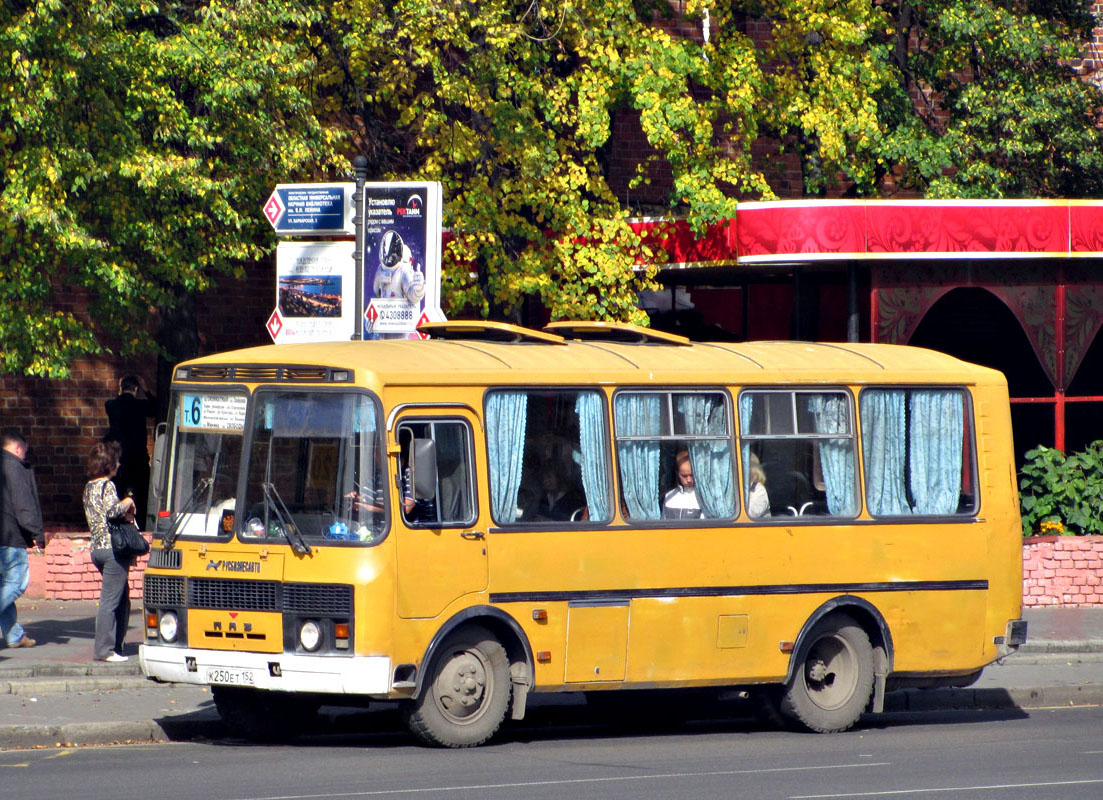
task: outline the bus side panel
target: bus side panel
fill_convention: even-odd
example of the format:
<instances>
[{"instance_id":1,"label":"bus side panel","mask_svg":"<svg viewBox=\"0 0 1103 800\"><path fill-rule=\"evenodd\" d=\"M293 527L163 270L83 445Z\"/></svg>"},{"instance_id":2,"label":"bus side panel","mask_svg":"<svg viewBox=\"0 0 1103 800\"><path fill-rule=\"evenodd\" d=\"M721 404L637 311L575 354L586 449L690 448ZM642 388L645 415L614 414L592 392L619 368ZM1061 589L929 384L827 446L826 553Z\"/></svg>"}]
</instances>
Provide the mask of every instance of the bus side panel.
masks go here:
<instances>
[{"instance_id":1,"label":"bus side panel","mask_svg":"<svg viewBox=\"0 0 1103 800\"><path fill-rule=\"evenodd\" d=\"M989 662L1002 655L994 639L1005 634L1007 621L1022 618L1023 573L1022 568L1022 525L1012 437L1012 428L1006 383L976 387L976 413L978 433L978 457L983 490L981 515L988 525L989 604L986 625L985 659Z\"/></svg>"}]
</instances>

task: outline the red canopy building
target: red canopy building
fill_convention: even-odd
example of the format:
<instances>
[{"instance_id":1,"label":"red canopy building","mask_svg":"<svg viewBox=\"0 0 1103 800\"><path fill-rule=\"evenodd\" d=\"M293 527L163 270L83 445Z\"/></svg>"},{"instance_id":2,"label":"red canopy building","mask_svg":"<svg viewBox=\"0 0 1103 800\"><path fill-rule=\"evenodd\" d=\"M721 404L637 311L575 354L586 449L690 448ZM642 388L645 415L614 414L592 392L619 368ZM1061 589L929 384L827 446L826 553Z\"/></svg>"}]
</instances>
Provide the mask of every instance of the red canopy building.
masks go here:
<instances>
[{"instance_id":1,"label":"red canopy building","mask_svg":"<svg viewBox=\"0 0 1103 800\"><path fill-rule=\"evenodd\" d=\"M1103 200L800 200L741 203L735 218L715 226L698 239L682 224L664 242L673 262L659 276L665 285L691 287L697 325L734 333L737 338L789 338L889 342L930 347L1003 370L1009 379L1018 455L1041 442L1071 452L1103 436L1103 345L1097 343L1103 312ZM679 325L685 314L656 315L656 325Z\"/></svg>"}]
</instances>

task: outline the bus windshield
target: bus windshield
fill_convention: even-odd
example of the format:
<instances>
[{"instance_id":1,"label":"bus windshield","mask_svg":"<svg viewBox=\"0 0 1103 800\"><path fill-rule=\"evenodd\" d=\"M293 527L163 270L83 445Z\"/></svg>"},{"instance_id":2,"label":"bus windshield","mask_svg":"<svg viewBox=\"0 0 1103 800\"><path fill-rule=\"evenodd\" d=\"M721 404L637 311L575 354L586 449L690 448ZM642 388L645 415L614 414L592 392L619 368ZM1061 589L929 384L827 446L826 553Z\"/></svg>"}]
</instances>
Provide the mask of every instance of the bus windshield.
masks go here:
<instances>
[{"instance_id":1,"label":"bus windshield","mask_svg":"<svg viewBox=\"0 0 1103 800\"><path fill-rule=\"evenodd\" d=\"M233 530L235 496L241 457L246 415L247 397L242 393L202 391L177 393L171 418L175 423L170 465L171 475L171 493L167 507L172 511L173 519L170 538L174 539L177 535L215 537L229 535Z\"/></svg>"},{"instance_id":2,"label":"bus windshield","mask_svg":"<svg viewBox=\"0 0 1103 800\"><path fill-rule=\"evenodd\" d=\"M286 540L297 549L312 540L376 543L386 531L387 505L377 407L365 393L273 390L259 390L256 395L252 420L251 448L247 460L244 507L249 510L238 535L247 540Z\"/></svg>"}]
</instances>

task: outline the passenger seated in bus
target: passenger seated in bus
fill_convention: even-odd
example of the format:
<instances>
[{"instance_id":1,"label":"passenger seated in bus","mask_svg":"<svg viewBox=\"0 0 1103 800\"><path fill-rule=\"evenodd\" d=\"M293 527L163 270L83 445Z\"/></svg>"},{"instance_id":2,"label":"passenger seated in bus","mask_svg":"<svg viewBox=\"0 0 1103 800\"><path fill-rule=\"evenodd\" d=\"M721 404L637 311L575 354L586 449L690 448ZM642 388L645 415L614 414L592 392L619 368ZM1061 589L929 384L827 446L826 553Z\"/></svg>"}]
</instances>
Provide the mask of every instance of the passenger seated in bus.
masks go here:
<instances>
[{"instance_id":1,"label":"passenger seated in bus","mask_svg":"<svg viewBox=\"0 0 1103 800\"><path fill-rule=\"evenodd\" d=\"M682 450L675 455L675 466L677 485L665 494L663 501L662 514L662 519L696 519L701 517L702 513L697 499L693 471L688 451Z\"/></svg>"},{"instance_id":2,"label":"passenger seated in bus","mask_svg":"<svg viewBox=\"0 0 1103 800\"><path fill-rule=\"evenodd\" d=\"M549 465L541 471L541 488L535 509L535 520L568 521L576 511L585 506L585 496L576 486L566 486L559 470Z\"/></svg>"},{"instance_id":3,"label":"passenger seated in bus","mask_svg":"<svg viewBox=\"0 0 1103 800\"><path fill-rule=\"evenodd\" d=\"M749 462L749 484L746 503L748 515L753 518L771 517L769 496L765 487L766 481L765 473L756 454L751 452Z\"/></svg>"}]
</instances>

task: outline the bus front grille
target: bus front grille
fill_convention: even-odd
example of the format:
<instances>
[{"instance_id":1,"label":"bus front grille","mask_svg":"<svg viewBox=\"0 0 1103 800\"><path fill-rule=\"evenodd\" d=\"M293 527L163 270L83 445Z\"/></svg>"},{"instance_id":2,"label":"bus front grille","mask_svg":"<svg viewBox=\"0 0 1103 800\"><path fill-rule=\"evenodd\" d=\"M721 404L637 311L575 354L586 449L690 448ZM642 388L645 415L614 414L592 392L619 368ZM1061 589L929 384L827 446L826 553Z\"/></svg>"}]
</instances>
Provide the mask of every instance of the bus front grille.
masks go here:
<instances>
[{"instance_id":1,"label":"bus front grille","mask_svg":"<svg viewBox=\"0 0 1103 800\"><path fill-rule=\"evenodd\" d=\"M353 595L352 586L320 584L291 583L284 586L283 608L287 612L322 616L351 617L353 610Z\"/></svg>"},{"instance_id":2,"label":"bus front grille","mask_svg":"<svg viewBox=\"0 0 1103 800\"><path fill-rule=\"evenodd\" d=\"M149 608L179 608L185 604L185 581L183 577L175 576L145 575L143 582L144 605Z\"/></svg>"},{"instance_id":3,"label":"bus front grille","mask_svg":"<svg viewBox=\"0 0 1103 800\"><path fill-rule=\"evenodd\" d=\"M192 578L187 583L187 604L189 608L238 610L249 611L279 611L279 583L275 581L259 581L204 578Z\"/></svg>"},{"instance_id":4,"label":"bus front grille","mask_svg":"<svg viewBox=\"0 0 1103 800\"><path fill-rule=\"evenodd\" d=\"M144 581L144 601L147 608L181 608L270 612L284 612L299 616L349 618L353 616L353 589L352 585L308 583L280 583L276 581L262 581L204 578L185 578L177 576L147 575Z\"/></svg>"}]
</instances>

